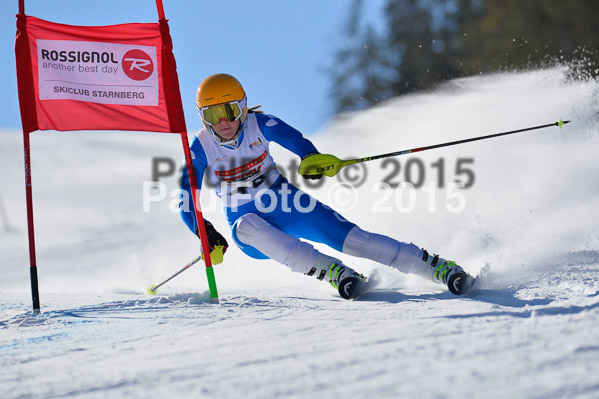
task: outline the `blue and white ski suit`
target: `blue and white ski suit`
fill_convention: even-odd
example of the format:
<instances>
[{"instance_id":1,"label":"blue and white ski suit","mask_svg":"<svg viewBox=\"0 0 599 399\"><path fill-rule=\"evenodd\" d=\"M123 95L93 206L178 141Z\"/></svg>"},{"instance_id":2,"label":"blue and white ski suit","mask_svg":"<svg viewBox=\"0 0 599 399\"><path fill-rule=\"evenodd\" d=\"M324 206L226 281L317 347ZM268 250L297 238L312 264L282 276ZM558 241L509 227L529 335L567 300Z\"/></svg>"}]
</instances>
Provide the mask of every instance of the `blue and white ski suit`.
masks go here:
<instances>
[{"instance_id":1,"label":"blue and white ski suit","mask_svg":"<svg viewBox=\"0 0 599 399\"><path fill-rule=\"evenodd\" d=\"M406 244L381 235L365 232L330 208L289 183L278 171L269 151L269 144L272 140L302 158L310 154L318 152L314 145L298 131L274 116L260 113L248 113L235 147L220 144L213 139L205 127L192 140L191 148L195 173L200 189L204 175L221 200L235 243L248 255L255 258L271 258L285 264L294 271L305 273L311 269L319 254L311 245L300 239L323 243L338 251L374 260L409 273L415 273L421 252L414 244ZM196 225L195 214L191 205L191 191L187 172L184 168L181 181L180 215L187 226L195 233Z\"/></svg>"}]
</instances>

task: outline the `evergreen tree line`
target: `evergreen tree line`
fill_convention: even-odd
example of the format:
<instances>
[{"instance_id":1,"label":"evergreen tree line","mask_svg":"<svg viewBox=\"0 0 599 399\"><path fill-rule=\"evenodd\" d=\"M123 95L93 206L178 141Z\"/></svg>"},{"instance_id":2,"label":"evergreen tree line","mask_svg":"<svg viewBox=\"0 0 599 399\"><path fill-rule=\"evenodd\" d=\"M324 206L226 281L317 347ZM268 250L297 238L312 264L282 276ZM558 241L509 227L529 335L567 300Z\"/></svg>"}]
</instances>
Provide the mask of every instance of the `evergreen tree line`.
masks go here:
<instances>
[{"instance_id":1,"label":"evergreen tree line","mask_svg":"<svg viewBox=\"0 0 599 399\"><path fill-rule=\"evenodd\" d=\"M597 76L599 62L599 0L387 0L377 22L365 23L362 19L364 0L351 0L344 32L345 44L335 52L330 73L332 87L331 94L336 112L367 108L391 97L410 92L428 89L439 83L453 78L505 70L545 67L559 63L568 63L576 76Z\"/></svg>"}]
</instances>

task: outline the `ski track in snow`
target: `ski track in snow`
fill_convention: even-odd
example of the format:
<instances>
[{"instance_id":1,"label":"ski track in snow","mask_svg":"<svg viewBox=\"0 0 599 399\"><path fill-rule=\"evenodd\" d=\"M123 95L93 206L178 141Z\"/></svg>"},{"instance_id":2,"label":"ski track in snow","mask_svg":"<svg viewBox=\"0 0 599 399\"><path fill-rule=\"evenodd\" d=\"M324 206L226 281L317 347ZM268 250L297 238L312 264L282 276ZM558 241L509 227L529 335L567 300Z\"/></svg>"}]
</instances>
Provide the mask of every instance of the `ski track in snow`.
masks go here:
<instances>
[{"instance_id":1,"label":"ski track in snow","mask_svg":"<svg viewBox=\"0 0 599 399\"><path fill-rule=\"evenodd\" d=\"M248 259L232 246L215 271L221 304L209 304L205 274L199 263L158 290L158 296L147 296L145 288L166 278L196 256L200 246L168 207L173 197L152 204L151 212L142 212L142 180L149 180L151 156L181 157L180 144L175 136L132 133L35 133L32 137L33 184L42 314L31 314L21 141L19 132L0 132L0 166L3 171L0 193L11 221L0 234L0 294L0 398L137 398L146 396L196 398L333 398L350 396L384 398L599 398L599 228L595 218L599 200L599 165L597 161L597 82L566 80L563 67L548 70L492 75L456 80L432 92L398 98L368 111L346 115L317 135L311 136L319 149L342 157L363 156L551 122L558 117L573 120L560 131L556 128L421 155L428 180L437 171L427 166L443 157L449 182L458 157L474 157L475 184L464 192L467 203L463 213L445 212L444 189L438 189L436 212L427 212L428 198L419 190L415 212L374 212L371 205L382 197L368 183L358 189L357 207L340 212L367 229L411 241L458 262L479 277L477 289L466 297L455 297L438 286L375 264L336 254L353 267L370 276L374 286L357 301L344 301L326 284L290 272L273 262ZM203 212L232 243L221 211L207 203ZM368 166L368 182L381 181L390 172L373 163ZM310 193L326 202L333 180ZM273 147L277 163L283 168L292 157ZM164 179L169 191L176 188L176 176ZM337 137L347 137L342 148Z\"/></svg>"}]
</instances>

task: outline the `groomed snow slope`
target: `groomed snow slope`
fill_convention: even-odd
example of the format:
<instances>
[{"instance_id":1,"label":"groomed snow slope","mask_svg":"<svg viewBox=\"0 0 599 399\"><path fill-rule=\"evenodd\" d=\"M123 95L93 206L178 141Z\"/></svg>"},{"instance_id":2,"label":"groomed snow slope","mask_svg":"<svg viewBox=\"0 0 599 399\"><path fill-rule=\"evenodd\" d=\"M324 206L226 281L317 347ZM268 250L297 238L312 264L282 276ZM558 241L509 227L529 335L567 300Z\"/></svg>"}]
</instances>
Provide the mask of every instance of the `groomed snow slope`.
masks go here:
<instances>
[{"instance_id":1,"label":"groomed snow slope","mask_svg":"<svg viewBox=\"0 0 599 399\"><path fill-rule=\"evenodd\" d=\"M177 176L161 177L162 188L144 190L142 182L151 180L153 157L173 159L179 168L182 153L178 136L135 133L33 133L32 138L34 205L42 314L31 315L21 136L18 132L0 132L1 207L0 260L0 398L115 398L119 397L244 398L372 397L381 398L597 398L599 394L599 239L598 82L567 79L567 68L501 74L456 80L428 93L404 96L367 111L349 114L310 137L321 151L348 159L555 122L559 118L573 121L568 125L426 152L351 168L313 189L295 177L300 186L364 228L412 242L460 263L468 272L483 274L481 289L467 297L456 298L440 287L381 266L323 249L379 281L376 289L357 301L343 301L327 284L291 272L274 262L251 260L233 246L215 269L221 304L207 303L205 271L199 263L159 289L159 296L149 297L144 290L175 272L198 254L199 244L171 209L176 206ZM203 191L204 214L233 243L217 201ZM279 166L291 179L292 157L274 143L271 147ZM395 184L408 179L421 188L380 189L382 181ZM450 184L456 179L470 186L459 190ZM350 181L353 191L340 181Z\"/></svg>"}]
</instances>

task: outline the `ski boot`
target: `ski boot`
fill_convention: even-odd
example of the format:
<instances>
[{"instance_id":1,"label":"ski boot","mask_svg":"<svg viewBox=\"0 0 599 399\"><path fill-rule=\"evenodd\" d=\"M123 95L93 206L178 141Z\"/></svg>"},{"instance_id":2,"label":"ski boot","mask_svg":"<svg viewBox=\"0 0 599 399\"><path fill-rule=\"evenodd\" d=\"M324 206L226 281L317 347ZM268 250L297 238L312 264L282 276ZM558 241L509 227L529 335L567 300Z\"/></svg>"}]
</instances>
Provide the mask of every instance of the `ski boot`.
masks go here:
<instances>
[{"instance_id":1,"label":"ski boot","mask_svg":"<svg viewBox=\"0 0 599 399\"><path fill-rule=\"evenodd\" d=\"M433 281L439 283L444 284L448 287L449 291L456 295L463 295L467 294L473 284L475 279L466 272L458 265L453 261L449 261L438 257L438 255L430 256L427 251L423 249L422 261L426 264L424 275L428 276Z\"/></svg>"},{"instance_id":2,"label":"ski boot","mask_svg":"<svg viewBox=\"0 0 599 399\"><path fill-rule=\"evenodd\" d=\"M311 268L307 275L310 276L316 275L317 279L327 281L332 286L337 289L341 297L345 299L353 299L359 296L366 280L366 278L349 267L342 264L340 261L320 253L315 266Z\"/></svg>"}]
</instances>

